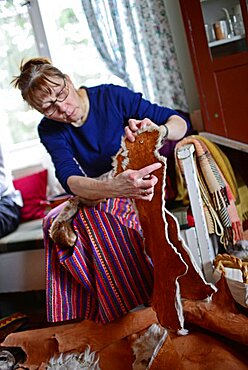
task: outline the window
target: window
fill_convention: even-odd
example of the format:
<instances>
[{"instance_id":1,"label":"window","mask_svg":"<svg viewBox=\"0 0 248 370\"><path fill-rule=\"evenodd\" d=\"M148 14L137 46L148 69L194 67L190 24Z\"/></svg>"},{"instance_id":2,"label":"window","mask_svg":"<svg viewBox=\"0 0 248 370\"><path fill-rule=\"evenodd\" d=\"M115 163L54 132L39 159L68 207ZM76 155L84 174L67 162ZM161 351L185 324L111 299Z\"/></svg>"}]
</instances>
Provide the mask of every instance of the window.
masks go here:
<instances>
[{"instance_id":1,"label":"window","mask_svg":"<svg viewBox=\"0 0 248 370\"><path fill-rule=\"evenodd\" d=\"M37 55L49 56L55 65L70 76L76 86L86 85L90 86L101 83L115 83L123 86L123 82L109 71L95 48L83 11L81 0L55 0L47 2L47 0L34 0L26 2L21 5L21 0L1 0L0 5L0 32L1 48L0 98L3 103L0 107L1 120L0 127L1 137L7 142L14 144L37 138L37 125L41 118L41 114L29 108L23 101L18 90L13 88L10 84L12 77L19 74L19 66L22 59L26 60Z\"/></svg>"},{"instance_id":2,"label":"window","mask_svg":"<svg viewBox=\"0 0 248 370\"><path fill-rule=\"evenodd\" d=\"M123 84L123 82L109 71L100 56L93 42L81 2L81 0L71 0L69 3L68 0L54 0L49 3L49 9L47 6L47 0L39 0L39 4L52 61L59 68L65 73L69 74L76 86L86 85L91 86L97 84L109 82Z\"/></svg>"},{"instance_id":3,"label":"window","mask_svg":"<svg viewBox=\"0 0 248 370\"><path fill-rule=\"evenodd\" d=\"M18 66L22 58L29 58L34 55L38 55L34 36L26 5L21 7L20 1L11 0L0 2L0 40L1 44L0 83L0 97L1 101L0 110L1 121L0 126L0 133L2 142L15 143L36 138L36 124L39 114L29 109L22 99L18 90L11 87L10 82L14 75L18 74Z\"/></svg>"}]
</instances>

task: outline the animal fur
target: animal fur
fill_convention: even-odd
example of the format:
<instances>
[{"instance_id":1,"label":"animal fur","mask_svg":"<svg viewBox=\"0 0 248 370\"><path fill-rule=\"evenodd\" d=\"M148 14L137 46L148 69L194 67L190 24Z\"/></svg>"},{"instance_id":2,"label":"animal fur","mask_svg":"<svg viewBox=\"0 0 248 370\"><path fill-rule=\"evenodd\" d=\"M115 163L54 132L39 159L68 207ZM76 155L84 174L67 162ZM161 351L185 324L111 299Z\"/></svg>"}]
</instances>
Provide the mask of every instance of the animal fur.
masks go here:
<instances>
[{"instance_id":1,"label":"animal fur","mask_svg":"<svg viewBox=\"0 0 248 370\"><path fill-rule=\"evenodd\" d=\"M49 235L51 239L63 248L73 247L76 241L77 237L75 233L73 228L72 223L73 218L81 207L91 207L95 206L100 202L105 201L105 199L94 200L90 200L83 198L79 196L74 196L67 201L57 216L54 220L49 230ZM105 181L111 178L113 175L112 171L104 174L97 178L98 180Z\"/></svg>"},{"instance_id":2,"label":"animal fur","mask_svg":"<svg viewBox=\"0 0 248 370\"><path fill-rule=\"evenodd\" d=\"M3 370L8 370L12 369L16 362L14 357L10 352L6 350L2 350L1 352L0 350L0 369Z\"/></svg>"},{"instance_id":3,"label":"animal fur","mask_svg":"<svg viewBox=\"0 0 248 370\"><path fill-rule=\"evenodd\" d=\"M133 370L144 370L149 369L153 359L156 355L163 344L167 336L167 330L162 327L161 325L157 324L153 324L148 328L144 334L140 336L133 342L132 347L133 352L135 356L135 360L132 366Z\"/></svg>"},{"instance_id":4,"label":"animal fur","mask_svg":"<svg viewBox=\"0 0 248 370\"><path fill-rule=\"evenodd\" d=\"M74 216L77 212L81 200L79 196L75 196L67 201L65 205L62 209L58 215L54 220L49 230L49 235L51 239L62 247L69 248L67 247L72 247L75 243L77 237L72 227L71 222Z\"/></svg>"},{"instance_id":5,"label":"animal fur","mask_svg":"<svg viewBox=\"0 0 248 370\"><path fill-rule=\"evenodd\" d=\"M64 354L60 354L60 356L51 358L48 364L47 369L48 370L101 370L99 366L99 359L96 354L95 352L91 352L89 346L88 346L85 351L84 353L80 354L76 353Z\"/></svg>"}]
</instances>

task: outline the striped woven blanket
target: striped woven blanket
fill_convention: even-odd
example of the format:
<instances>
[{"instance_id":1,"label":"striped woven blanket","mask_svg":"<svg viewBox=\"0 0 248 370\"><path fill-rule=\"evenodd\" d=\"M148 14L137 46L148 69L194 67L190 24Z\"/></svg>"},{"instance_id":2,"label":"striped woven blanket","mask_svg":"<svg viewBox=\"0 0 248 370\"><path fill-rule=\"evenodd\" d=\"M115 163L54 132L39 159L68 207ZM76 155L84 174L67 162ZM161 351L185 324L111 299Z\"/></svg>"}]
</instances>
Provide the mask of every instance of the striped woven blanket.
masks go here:
<instances>
[{"instance_id":1,"label":"striped woven blanket","mask_svg":"<svg viewBox=\"0 0 248 370\"><path fill-rule=\"evenodd\" d=\"M192 135L183 139L176 145L175 152L180 148L187 144L193 144L195 148L195 162L197 171L197 175L208 229L210 234L217 234L220 238L220 242L226 247L229 245L235 245L237 241L243 239L243 233L242 224L239 217L235 203L237 194L237 189L233 172L230 163L226 157L222 154L221 150L208 140L197 135ZM185 194L185 186L182 162L176 158L176 165L178 185L178 194Z\"/></svg>"},{"instance_id":2,"label":"striped woven blanket","mask_svg":"<svg viewBox=\"0 0 248 370\"><path fill-rule=\"evenodd\" d=\"M74 247L65 249L50 239L48 231L52 223L64 204L52 209L44 219L44 229L46 260L46 279L47 313L48 321L56 322L81 318L101 323L110 322L126 314L131 310L140 305L149 303L153 286L153 265L150 259L144 252L144 243L140 225L131 200L120 198L115 198L100 203L94 207L84 207L77 212L72 221L72 225L77 237Z\"/></svg>"}]
</instances>

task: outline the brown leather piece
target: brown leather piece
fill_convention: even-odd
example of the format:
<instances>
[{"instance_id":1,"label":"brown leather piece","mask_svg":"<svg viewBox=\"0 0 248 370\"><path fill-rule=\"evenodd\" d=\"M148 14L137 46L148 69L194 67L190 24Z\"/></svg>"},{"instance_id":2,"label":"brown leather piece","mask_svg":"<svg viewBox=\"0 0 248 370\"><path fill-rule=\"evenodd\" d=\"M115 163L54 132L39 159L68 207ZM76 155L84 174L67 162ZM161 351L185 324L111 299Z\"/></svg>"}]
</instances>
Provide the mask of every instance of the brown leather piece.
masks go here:
<instances>
[{"instance_id":1,"label":"brown leather piece","mask_svg":"<svg viewBox=\"0 0 248 370\"><path fill-rule=\"evenodd\" d=\"M156 315L152 308L149 308L138 311L132 312L118 320L113 321L105 325L97 324L91 321L86 320L80 323L75 324L75 326L58 333L55 336L59 344L59 352L66 352L72 349L74 349L82 351L87 344L90 344L92 351L99 351L113 343L134 333L141 331L157 321Z\"/></svg>"},{"instance_id":2,"label":"brown leather piece","mask_svg":"<svg viewBox=\"0 0 248 370\"><path fill-rule=\"evenodd\" d=\"M223 275L217 284L218 290L213 296L212 300L208 302L203 302L185 301L183 306L184 308L185 319L188 323L193 324L213 332L224 336L241 344L248 345L248 319L247 315L240 313L231 294L224 276ZM245 313L248 314L248 309Z\"/></svg>"},{"instance_id":3,"label":"brown leather piece","mask_svg":"<svg viewBox=\"0 0 248 370\"><path fill-rule=\"evenodd\" d=\"M163 167L153 172L158 178L158 182L155 187L154 197L150 202L137 199L135 202L143 232L145 241L145 248L154 263L154 284L152 302L152 306L156 312L161 325L172 330L178 330L183 329L183 318L181 301L181 297L195 299L203 299L211 295L214 291L213 287L205 282L202 275L192 260L191 255L183 244L179 234L179 228L177 220L166 210L164 199L166 171L166 158L159 155L158 150L162 145L162 138L163 132L156 126L154 127L149 127L143 132L139 133L134 143L124 138L122 142L122 148L115 159L116 165L116 174L128 169L139 169L156 162L161 162Z\"/></svg>"},{"instance_id":4,"label":"brown leather piece","mask_svg":"<svg viewBox=\"0 0 248 370\"><path fill-rule=\"evenodd\" d=\"M53 337L54 333L61 330L64 330L63 326L59 326L57 327L51 327L42 329L30 330L9 334L1 345L8 347L20 347L26 353L27 357L25 363L31 369L37 369L40 364L44 361L45 363L51 357L58 352L58 344L57 340Z\"/></svg>"},{"instance_id":5,"label":"brown leather piece","mask_svg":"<svg viewBox=\"0 0 248 370\"><path fill-rule=\"evenodd\" d=\"M165 341L157 355L154 359L150 368L150 370L184 370L189 369L183 365L183 363L182 359L180 355L177 351L174 344L171 339L168 335Z\"/></svg>"},{"instance_id":6,"label":"brown leather piece","mask_svg":"<svg viewBox=\"0 0 248 370\"><path fill-rule=\"evenodd\" d=\"M134 357L130 343L128 338L124 338L116 342L103 349L100 353L100 358L99 362L101 370L132 370L132 365L134 361Z\"/></svg>"},{"instance_id":7,"label":"brown leather piece","mask_svg":"<svg viewBox=\"0 0 248 370\"><path fill-rule=\"evenodd\" d=\"M152 308L147 308L132 312L120 319L104 325L95 323L87 320L80 322L21 332L10 334L1 345L8 347L21 347L27 356L25 365L32 370L37 369L43 363L48 362L51 357L59 353L72 352L83 352L87 345L90 345L92 351L96 351L101 359L103 353L103 359L100 360L101 370L114 370L123 368L116 365L118 357L121 364L123 361L120 355L122 352L127 354L128 358L126 365L133 360L131 347L127 339L128 337L145 329L157 321L156 315ZM109 356L110 352L115 357L114 364ZM127 366L125 370L129 369Z\"/></svg>"},{"instance_id":8,"label":"brown leather piece","mask_svg":"<svg viewBox=\"0 0 248 370\"><path fill-rule=\"evenodd\" d=\"M166 370L176 369L195 370L247 370L247 360L244 348L235 347L230 341L230 343L217 336L212 335L206 332L205 333L198 330L193 330L193 328L187 336L175 336L172 338L172 342L174 349L178 354L180 360L173 365L175 366L167 367L166 363L167 353L164 349L164 345L162 348L156 359L158 361L158 367L151 366L150 370L157 370L161 369Z\"/></svg>"},{"instance_id":9,"label":"brown leather piece","mask_svg":"<svg viewBox=\"0 0 248 370\"><path fill-rule=\"evenodd\" d=\"M248 333L248 317L239 312L239 310L230 292L230 291L223 275L221 279L218 283L218 291L214 293L210 302L206 302L184 301L184 311L186 324L190 326L189 334L185 336L180 336L170 333L170 337L163 344L160 350L151 365L150 370L169 370L173 369L184 370L232 370L236 369L243 370L248 370L247 357Z\"/></svg>"}]
</instances>

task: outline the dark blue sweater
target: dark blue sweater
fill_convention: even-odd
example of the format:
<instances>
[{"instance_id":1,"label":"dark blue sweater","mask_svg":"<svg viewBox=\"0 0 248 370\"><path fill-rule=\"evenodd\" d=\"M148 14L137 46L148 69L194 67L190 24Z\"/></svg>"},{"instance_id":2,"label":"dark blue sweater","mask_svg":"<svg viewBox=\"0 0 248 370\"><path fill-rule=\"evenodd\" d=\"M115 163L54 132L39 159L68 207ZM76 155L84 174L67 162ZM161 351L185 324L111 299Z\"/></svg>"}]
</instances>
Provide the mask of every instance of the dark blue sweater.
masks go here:
<instances>
[{"instance_id":1,"label":"dark blue sweater","mask_svg":"<svg viewBox=\"0 0 248 370\"><path fill-rule=\"evenodd\" d=\"M124 128L128 123L128 119L132 118L137 119L150 118L156 125L161 125L165 123L170 116L178 113L171 109L152 104L143 98L141 93L135 93L127 88L109 84L104 84L99 86L87 88L88 95L90 104L90 108L87 120L81 127L75 127L72 125L55 121L44 117L41 121L38 127L38 131L41 141L44 145L51 156L55 167L57 177L64 189L70 193L70 190L67 185L67 178L73 175L96 177L112 169L112 157L116 154L120 147L121 138L124 133Z\"/></svg>"}]
</instances>

